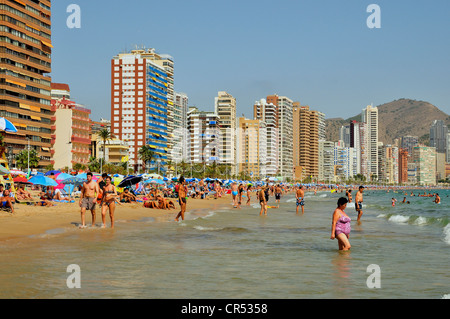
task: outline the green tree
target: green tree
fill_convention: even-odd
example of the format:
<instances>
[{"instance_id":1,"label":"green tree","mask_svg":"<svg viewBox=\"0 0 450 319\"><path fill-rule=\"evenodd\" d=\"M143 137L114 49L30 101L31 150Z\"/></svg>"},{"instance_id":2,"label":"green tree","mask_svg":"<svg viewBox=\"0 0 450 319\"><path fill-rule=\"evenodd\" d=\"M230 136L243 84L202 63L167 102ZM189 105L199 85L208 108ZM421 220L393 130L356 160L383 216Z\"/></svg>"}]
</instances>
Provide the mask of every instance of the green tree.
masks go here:
<instances>
[{"instance_id":1,"label":"green tree","mask_svg":"<svg viewBox=\"0 0 450 319\"><path fill-rule=\"evenodd\" d=\"M24 150L18 154L16 156L16 164L19 169L24 169L28 168L28 162L30 168L35 168L39 166L39 158L36 150L33 149L28 152L28 150Z\"/></svg>"},{"instance_id":2,"label":"green tree","mask_svg":"<svg viewBox=\"0 0 450 319\"><path fill-rule=\"evenodd\" d=\"M145 145L139 149L138 155L140 159L144 162L144 172L147 167L149 162L150 162L156 157L156 153L147 145Z\"/></svg>"},{"instance_id":3,"label":"green tree","mask_svg":"<svg viewBox=\"0 0 450 319\"><path fill-rule=\"evenodd\" d=\"M103 159L102 164L105 163L106 149L106 143L110 141L112 138L111 132L107 129L103 129L98 132L98 137L103 143Z\"/></svg>"},{"instance_id":4,"label":"green tree","mask_svg":"<svg viewBox=\"0 0 450 319\"><path fill-rule=\"evenodd\" d=\"M100 164L97 158L91 156L88 165L88 167L91 172L100 172Z\"/></svg>"}]
</instances>

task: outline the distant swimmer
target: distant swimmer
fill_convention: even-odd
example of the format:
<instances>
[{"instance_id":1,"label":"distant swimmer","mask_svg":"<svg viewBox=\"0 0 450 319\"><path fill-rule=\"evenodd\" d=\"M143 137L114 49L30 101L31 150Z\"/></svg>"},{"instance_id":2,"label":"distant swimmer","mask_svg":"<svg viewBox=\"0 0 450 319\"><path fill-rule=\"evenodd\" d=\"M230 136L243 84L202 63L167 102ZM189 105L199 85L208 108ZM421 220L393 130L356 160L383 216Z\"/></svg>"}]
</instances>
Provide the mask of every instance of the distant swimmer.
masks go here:
<instances>
[{"instance_id":1,"label":"distant swimmer","mask_svg":"<svg viewBox=\"0 0 450 319\"><path fill-rule=\"evenodd\" d=\"M395 207L395 204L397 200L394 198L392 198L392 206Z\"/></svg>"},{"instance_id":2,"label":"distant swimmer","mask_svg":"<svg viewBox=\"0 0 450 319\"><path fill-rule=\"evenodd\" d=\"M434 202L437 204L440 204L441 200L439 195L436 193Z\"/></svg>"},{"instance_id":3,"label":"distant swimmer","mask_svg":"<svg viewBox=\"0 0 450 319\"><path fill-rule=\"evenodd\" d=\"M296 212L298 215L299 207L300 206L301 206L302 212L303 215L304 213L304 204L305 206L304 199L304 186L302 186L297 190L296 194L297 204Z\"/></svg>"},{"instance_id":4,"label":"distant swimmer","mask_svg":"<svg viewBox=\"0 0 450 319\"><path fill-rule=\"evenodd\" d=\"M363 196L364 186L360 186L355 198L355 208L358 214L357 222L358 221L359 223L362 215L363 215L362 206L363 200Z\"/></svg>"},{"instance_id":5,"label":"distant swimmer","mask_svg":"<svg viewBox=\"0 0 450 319\"><path fill-rule=\"evenodd\" d=\"M340 197L337 204L338 208L334 211L332 221L331 240L338 239L339 250L346 251L350 250L351 246L349 241L349 237L351 230L351 219L344 211L347 206L348 200L344 197Z\"/></svg>"}]
</instances>

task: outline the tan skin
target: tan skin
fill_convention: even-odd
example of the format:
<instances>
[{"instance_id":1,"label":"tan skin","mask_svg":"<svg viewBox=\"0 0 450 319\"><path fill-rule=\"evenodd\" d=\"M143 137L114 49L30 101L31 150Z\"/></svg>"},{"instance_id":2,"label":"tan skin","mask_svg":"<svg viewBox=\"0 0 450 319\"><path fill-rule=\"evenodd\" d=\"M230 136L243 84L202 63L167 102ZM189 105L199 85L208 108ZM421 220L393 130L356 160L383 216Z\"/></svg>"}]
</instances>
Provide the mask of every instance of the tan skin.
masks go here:
<instances>
[{"instance_id":1,"label":"tan skin","mask_svg":"<svg viewBox=\"0 0 450 319\"><path fill-rule=\"evenodd\" d=\"M106 213L109 209L109 214L111 222L111 228L114 228L114 214L116 206L115 202L117 197L117 192L115 188L111 183L111 179L112 178L108 177L105 179L106 185L104 189L102 200L102 228L106 228Z\"/></svg>"},{"instance_id":2,"label":"tan skin","mask_svg":"<svg viewBox=\"0 0 450 319\"><path fill-rule=\"evenodd\" d=\"M264 211L264 215L267 215L267 204L265 196L265 188L263 188L259 191L258 195L260 202L261 207L260 216L262 216Z\"/></svg>"},{"instance_id":3,"label":"tan skin","mask_svg":"<svg viewBox=\"0 0 450 319\"><path fill-rule=\"evenodd\" d=\"M344 211L347 206L347 204L345 204L340 206L334 211L332 221L331 235L330 239L335 240L333 239L338 239L339 250L344 251L346 251L350 250L351 246L349 240L349 236L346 235L342 233L340 234L336 237L335 235L336 229L336 225L337 221L341 218L341 216L348 216Z\"/></svg>"},{"instance_id":4,"label":"tan skin","mask_svg":"<svg viewBox=\"0 0 450 319\"><path fill-rule=\"evenodd\" d=\"M181 210L177 216L176 215L175 221L177 221L178 223L180 216L184 222L184 217L186 209L186 194L185 181L183 181L179 187L178 193L179 195L179 202L181 209Z\"/></svg>"},{"instance_id":5,"label":"tan skin","mask_svg":"<svg viewBox=\"0 0 450 319\"><path fill-rule=\"evenodd\" d=\"M302 186L301 188L297 190L296 195L297 201L300 198L304 199L304 187ZM303 215L304 213L304 206L301 206L302 212ZM299 206L297 206L296 212L298 215Z\"/></svg>"},{"instance_id":6,"label":"tan skin","mask_svg":"<svg viewBox=\"0 0 450 319\"><path fill-rule=\"evenodd\" d=\"M81 192L79 203L79 204L81 208L83 198L96 198L96 194L99 194L100 190L98 184L92 180L92 176L91 175L87 175L87 182L84 182L83 185ZM86 209L87 208L83 207L81 209L81 216L82 226L80 227L85 227L85 215ZM92 218L92 225L95 225L95 221L96 215L95 208L91 210Z\"/></svg>"},{"instance_id":7,"label":"tan skin","mask_svg":"<svg viewBox=\"0 0 450 319\"><path fill-rule=\"evenodd\" d=\"M14 213L14 208L12 198L11 199L9 190L4 190L3 193L3 197L0 198L0 205L1 205L6 208L6 207L11 209L11 213ZM3 206L3 202L5 202L7 203Z\"/></svg>"},{"instance_id":8,"label":"tan skin","mask_svg":"<svg viewBox=\"0 0 450 319\"><path fill-rule=\"evenodd\" d=\"M363 189L364 191L363 187L361 190L360 188L356 194L355 200L355 204L362 203L363 201ZM363 215L363 211L359 209L357 209L358 215L357 221L360 222L361 216Z\"/></svg>"}]
</instances>

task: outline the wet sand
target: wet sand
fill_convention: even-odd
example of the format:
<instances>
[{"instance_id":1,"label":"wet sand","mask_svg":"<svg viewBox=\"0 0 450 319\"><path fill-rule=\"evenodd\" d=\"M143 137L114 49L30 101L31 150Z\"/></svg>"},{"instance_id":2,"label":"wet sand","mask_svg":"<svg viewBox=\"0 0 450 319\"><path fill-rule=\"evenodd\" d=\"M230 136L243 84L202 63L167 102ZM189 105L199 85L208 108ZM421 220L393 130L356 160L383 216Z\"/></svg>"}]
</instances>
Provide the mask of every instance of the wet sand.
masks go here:
<instances>
[{"instance_id":1,"label":"wet sand","mask_svg":"<svg viewBox=\"0 0 450 319\"><path fill-rule=\"evenodd\" d=\"M15 203L15 214L0 211L0 241L28 237L35 235L41 234L53 229L72 227L76 229L81 223L81 210L78 203L78 199L74 199L76 203L62 203L56 202L54 207L50 207L34 206ZM116 205L115 216L115 221L125 221L149 217L154 218L156 222L174 222L175 217L180 212L180 207L176 199L170 199L175 203L176 209L167 210L153 209L143 207L143 203L124 203ZM218 199L211 197L207 199L195 199L189 198L187 204L186 217L190 212L201 211L212 211L223 208L231 208L231 196L227 195ZM100 207L97 204L95 225L98 226L102 223ZM86 211L86 225L89 227L92 223L92 216L90 211ZM110 227L109 213L106 214L106 226Z\"/></svg>"}]
</instances>

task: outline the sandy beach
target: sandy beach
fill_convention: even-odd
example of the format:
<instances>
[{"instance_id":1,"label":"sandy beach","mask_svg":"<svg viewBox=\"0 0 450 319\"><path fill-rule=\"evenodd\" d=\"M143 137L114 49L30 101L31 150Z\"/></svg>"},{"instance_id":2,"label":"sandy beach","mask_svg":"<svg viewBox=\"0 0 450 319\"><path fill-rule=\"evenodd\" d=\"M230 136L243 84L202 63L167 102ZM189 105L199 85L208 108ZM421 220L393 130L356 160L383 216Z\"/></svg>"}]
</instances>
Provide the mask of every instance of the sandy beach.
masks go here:
<instances>
[{"instance_id":1,"label":"sandy beach","mask_svg":"<svg viewBox=\"0 0 450 319\"><path fill-rule=\"evenodd\" d=\"M81 221L80 209L77 198L74 203L60 203L56 202L54 207L33 206L24 204L15 204L15 213L11 214L0 210L0 241L28 237L45 233L46 231L54 229L71 227L77 229ZM156 222L174 222L175 217L179 211L179 205L177 199L170 199L175 203L176 209L167 210L153 209L143 207L143 202L117 204L115 212L115 221L131 220L149 217L154 218ZM216 210L224 207L227 208L231 206L231 197L228 195L218 199L211 198L205 199L194 199L190 198L188 201L186 218L189 218L189 214L193 214ZM101 225L101 209L97 204L96 211L96 226ZM86 213L86 222L89 227L91 224L91 214L88 210ZM106 223L108 228L110 225L109 214L107 213Z\"/></svg>"}]
</instances>

